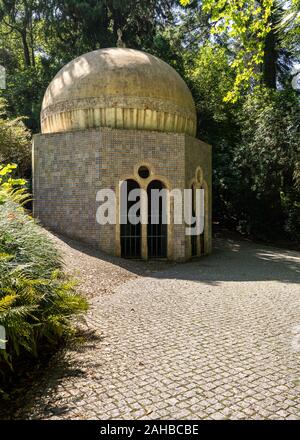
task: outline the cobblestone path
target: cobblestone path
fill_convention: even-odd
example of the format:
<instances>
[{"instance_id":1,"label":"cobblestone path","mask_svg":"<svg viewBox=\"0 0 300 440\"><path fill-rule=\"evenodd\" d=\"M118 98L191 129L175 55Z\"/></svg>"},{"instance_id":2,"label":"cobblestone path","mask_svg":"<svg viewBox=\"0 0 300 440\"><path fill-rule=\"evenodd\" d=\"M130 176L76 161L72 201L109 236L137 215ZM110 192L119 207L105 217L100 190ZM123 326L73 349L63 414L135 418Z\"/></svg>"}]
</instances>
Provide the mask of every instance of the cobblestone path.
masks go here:
<instances>
[{"instance_id":1,"label":"cobblestone path","mask_svg":"<svg viewBox=\"0 0 300 440\"><path fill-rule=\"evenodd\" d=\"M91 299L91 307L86 326L95 334L81 346L71 348L57 356L46 371L42 382L34 386L26 398L27 402L16 416L20 418L47 419L165 419L300 419L300 253L250 243L220 240L212 256L183 265L172 265L144 276L132 276L113 288L111 294L95 296ZM87 263L84 269L88 271L88 255L82 254Z\"/></svg>"}]
</instances>

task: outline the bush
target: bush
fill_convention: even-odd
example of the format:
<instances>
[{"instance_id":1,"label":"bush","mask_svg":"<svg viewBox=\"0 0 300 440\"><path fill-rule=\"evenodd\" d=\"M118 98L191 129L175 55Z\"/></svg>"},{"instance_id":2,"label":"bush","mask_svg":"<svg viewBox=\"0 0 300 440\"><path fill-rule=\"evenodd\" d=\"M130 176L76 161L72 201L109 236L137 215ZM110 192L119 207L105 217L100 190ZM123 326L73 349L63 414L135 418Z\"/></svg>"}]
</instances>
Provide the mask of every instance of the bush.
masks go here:
<instances>
[{"instance_id":1,"label":"bush","mask_svg":"<svg viewBox=\"0 0 300 440\"><path fill-rule=\"evenodd\" d=\"M0 372L3 376L7 373L9 368L13 369L16 361L24 355L37 356L40 345L55 345L60 339L74 333L71 317L87 311L87 301L75 293L73 284L62 272L62 260L52 241L42 229L26 212L20 204L27 197L23 189L13 190L14 186L24 182L12 180L8 175L14 167L0 167L0 325L6 329L7 343L6 351L0 349Z\"/></svg>"},{"instance_id":2,"label":"bush","mask_svg":"<svg viewBox=\"0 0 300 440\"><path fill-rule=\"evenodd\" d=\"M31 134L26 128L23 122L24 118L8 119L6 112L6 101L2 98L0 98L0 163L5 163L7 164L13 162L18 165L18 170L19 175L23 176L25 175L29 177L31 173Z\"/></svg>"}]
</instances>

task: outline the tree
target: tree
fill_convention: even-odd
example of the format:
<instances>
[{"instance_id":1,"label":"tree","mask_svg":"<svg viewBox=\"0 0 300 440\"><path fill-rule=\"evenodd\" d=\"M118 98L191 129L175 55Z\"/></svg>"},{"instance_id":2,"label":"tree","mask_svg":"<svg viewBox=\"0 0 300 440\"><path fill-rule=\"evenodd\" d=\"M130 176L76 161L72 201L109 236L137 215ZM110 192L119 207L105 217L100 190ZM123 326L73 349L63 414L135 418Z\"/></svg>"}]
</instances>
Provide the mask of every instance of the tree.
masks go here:
<instances>
[{"instance_id":1,"label":"tree","mask_svg":"<svg viewBox=\"0 0 300 440\"><path fill-rule=\"evenodd\" d=\"M0 0L0 48L0 63L7 69L7 89L0 94L8 101L8 112L12 117L22 114L26 116L26 125L36 133L40 128L39 116L42 98L48 84L60 68L75 57L91 50L111 46L116 46L118 29L122 29L124 42L130 47L148 50L156 45L158 31L162 34L164 26L172 19L172 7L176 0L130 0L126 2L119 0L51 0L47 2L39 0Z\"/></svg>"},{"instance_id":2,"label":"tree","mask_svg":"<svg viewBox=\"0 0 300 440\"><path fill-rule=\"evenodd\" d=\"M265 49L266 39L272 46L273 42L271 35L272 27L272 14L275 0L263 0L259 1L253 0L236 0L232 1L216 0L204 0L201 2L203 11L209 14L211 23L213 24L213 33L218 35L226 33L231 41L235 44L236 48L232 65L236 72L235 82L232 90L228 92L224 99L228 101L236 102L243 87L249 85L251 80L258 78L259 66L263 64L264 56L267 61ZM185 6L189 4L191 0L181 0L181 4ZM270 54L271 49L267 52Z\"/></svg>"},{"instance_id":3,"label":"tree","mask_svg":"<svg viewBox=\"0 0 300 440\"><path fill-rule=\"evenodd\" d=\"M239 219L240 227L256 235L268 236L275 238L288 236L300 240L300 147L299 143L300 127L300 111L298 98L293 90L274 91L266 88L257 88L253 94L248 96L244 102L238 117L240 138L234 149L234 159L232 165L232 170L236 185L233 191L241 191L243 196L232 193L232 201L235 201L235 216Z\"/></svg>"},{"instance_id":4,"label":"tree","mask_svg":"<svg viewBox=\"0 0 300 440\"><path fill-rule=\"evenodd\" d=\"M65 1L57 0L51 0L44 5L44 29L47 42L46 51L53 56L60 55L64 61L67 53L70 58L88 51L105 47L115 47L118 39L117 33L119 29L123 31L123 40L128 47L137 48L145 48L151 46L158 26L163 25L171 16L171 9L176 0L129 0L125 2L121 0L69 0Z\"/></svg>"},{"instance_id":5,"label":"tree","mask_svg":"<svg viewBox=\"0 0 300 440\"><path fill-rule=\"evenodd\" d=\"M280 90L275 90L259 85L248 94L239 98L236 104L224 102L223 98L227 91L231 89L235 77L224 48L207 46L200 49L193 68L188 73L193 82L193 89L198 111L198 123L199 137L213 145L213 179L214 191L213 210L214 218L224 226L235 229L244 234L264 238L300 240L300 146L299 142L300 128L300 119L299 96L290 86Z\"/></svg>"},{"instance_id":6,"label":"tree","mask_svg":"<svg viewBox=\"0 0 300 440\"><path fill-rule=\"evenodd\" d=\"M2 37L13 34L18 36L22 45L24 66L27 67L35 67L35 50L36 24L38 20L43 2L36 0L0 0L0 20L6 29L5 32L2 28Z\"/></svg>"}]
</instances>

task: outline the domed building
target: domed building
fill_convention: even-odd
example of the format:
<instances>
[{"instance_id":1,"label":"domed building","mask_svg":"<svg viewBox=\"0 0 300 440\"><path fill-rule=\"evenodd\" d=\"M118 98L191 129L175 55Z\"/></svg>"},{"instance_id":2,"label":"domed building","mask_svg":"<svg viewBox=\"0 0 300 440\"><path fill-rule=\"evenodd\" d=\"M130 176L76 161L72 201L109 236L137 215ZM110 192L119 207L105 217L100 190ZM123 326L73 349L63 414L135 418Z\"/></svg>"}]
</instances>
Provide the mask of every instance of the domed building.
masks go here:
<instances>
[{"instance_id":1,"label":"domed building","mask_svg":"<svg viewBox=\"0 0 300 440\"><path fill-rule=\"evenodd\" d=\"M131 258L165 258L177 261L211 253L211 147L196 138L196 109L191 93L183 80L174 69L161 60L147 53L125 48L111 48L99 50L83 55L66 65L51 82L45 94L41 114L42 134L34 136L33 146L33 168L34 214L45 226L54 231L90 244L110 254ZM185 223L174 222L174 198L170 197L160 210L165 209L169 221L167 225L161 222L163 212L159 212L160 221L152 222L150 189L166 190L204 189L205 198L204 209L205 223L204 232L198 236L187 236ZM148 196L141 209L148 220L134 225L126 225L121 219L122 192L121 187L125 181L128 189L143 189ZM116 198L115 224L99 224L97 217L99 191L105 189L114 190Z\"/></svg>"}]
</instances>

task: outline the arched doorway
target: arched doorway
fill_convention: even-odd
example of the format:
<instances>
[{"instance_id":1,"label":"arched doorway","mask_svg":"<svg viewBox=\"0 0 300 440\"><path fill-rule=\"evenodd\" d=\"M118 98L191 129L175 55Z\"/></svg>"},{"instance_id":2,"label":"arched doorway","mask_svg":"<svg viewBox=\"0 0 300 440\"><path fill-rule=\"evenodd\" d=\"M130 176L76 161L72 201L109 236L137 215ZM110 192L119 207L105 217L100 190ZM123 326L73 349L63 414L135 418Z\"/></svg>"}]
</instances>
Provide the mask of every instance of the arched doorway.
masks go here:
<instances>
[{"instance_id":1,"label":"arched doorway","mask_svg":"<svg viewBox=\"0 0 300 440\"><path fill-rule=\"evenodd\" d=\"M148 198L148 223L147 232L148 254L148 258L167 258L168 239L167 211L168 202L167 199L166 192L160 193L165 187L162 182L158 180L154 180L149 184L147 192Z\"/></svg>"},{"instance_id":2,"label":"arched doorway","mask_svg":"<svg viewBox=\"0 0 300 440\"><path fill-rule=\"evenodd\" d=\"M134 190L140 190L138 183L134 180L128 180L123 182L120 189L121 194L120 213L120 230L121 252L121 256L124 258L141 258L141 229L140 214L139 210L130 215L130 209L139 201L130 201L128 200L130 192Z\"/></svg>"}]
</instances>

